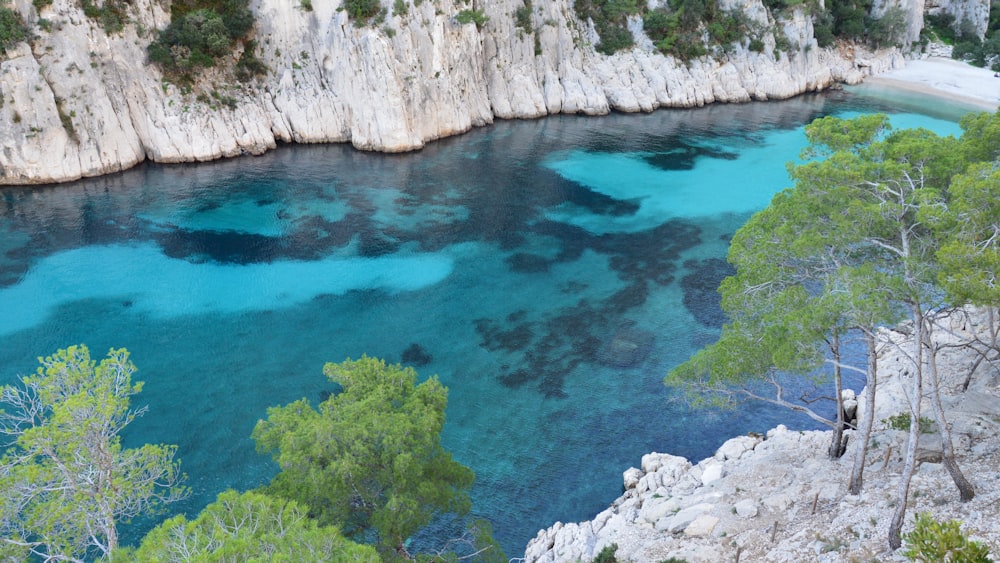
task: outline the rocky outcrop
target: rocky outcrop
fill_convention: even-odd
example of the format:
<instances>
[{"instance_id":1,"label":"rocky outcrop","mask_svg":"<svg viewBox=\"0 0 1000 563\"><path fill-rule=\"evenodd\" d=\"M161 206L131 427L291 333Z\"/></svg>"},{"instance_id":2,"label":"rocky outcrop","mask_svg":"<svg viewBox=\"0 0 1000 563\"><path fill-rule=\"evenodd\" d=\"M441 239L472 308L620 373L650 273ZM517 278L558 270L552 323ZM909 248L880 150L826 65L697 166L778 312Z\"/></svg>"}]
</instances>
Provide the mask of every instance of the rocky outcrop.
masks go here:
<instances>
[{"instance_id":1,"label":"rocky outcrop","mask_svg":"<svg viewBox=\"0 0 1000 563\"><path fill-rule=\"evenodd\" d=\"M513 14L522 0L500 0L480 6L490 18L482 28L457 22L454 15L467 6L448 0L406 1L406 14L390 15L380 28L355 28L337 2L313 2L308 10L289 0L255 0L257 54L270 70L264 78L247 85L236 84L221 72L207 72L193 90L166 83L157 68L146 63L146 46L168 21L168 6L160 0L137 0L129 3L130 23L119 34L109 34L84 15L78 0L55 0L39 12L30 0L14 0L15 7L35 29L36 38L9 51L0 64L0 184L60 182L122 170L146 159L162 162L198 161L266 151L280 142L349 142L359 149L393 152L417 149L429 141L491 123L494 118L533 118L556 113L604 114L612 110L631 112L723 102L778 99L825 88L836 82L858 83L864 76L904 64L898 51L870 54L818 49L809 17L800 11L775 22L759 0L727 0L726 4L789 38L793 50L777 53L773 33L765 36L765 51L758 53L744 47L686 63L656 53L636 17L631 25L638 47L609 57L594 53L594 30L575 19L570 0L535 2L530 32L516 26Z\"/></svg>"},{"instance_id":2,"label":"rocky outcrop","mask_svg":"<svg viewBox=\"0 0 1000 563\"><path fill-rule=\"evenodd\" d=\"M849 433L849 449L844 457L831 461L825 454L831 438L828 431L793 431L781 425L764 435L739 436L724 443L713 456L694 464L681 457L659 453L643 455L640 466L623 472L625 493L587 523L556 524L539 532L526 548L525 562L591 561L606 545L617 544L617 560L635 563L655 563L674 557L692 562L745 561L791 562L810 561L865 561L890 557L886 539L905 451L906 432L892 429L888 418L908 411L905 396L911 385L905 350L888 343L905 341L909 336L895 331L884 331L875 412L876 427L871 442L861 495L847 495L847 483L857 444L856 435ZM941 461L941 438L933 433L922 437L918 454L921 463L911 486L910 524L915 513L929 511L938 519L960 519L965 533L987 544L995 557L1000 551L1000 507L994 485L1000 477L1000 370L967 348L945 348L940 352L943 398L960 466L979 494L964 504ZM984 315L953 316L947 333L939 330L938 339L954 343L972 334L985 334ZM858 409L866 409L862 395Z\"/></svg>"}]
</instances>

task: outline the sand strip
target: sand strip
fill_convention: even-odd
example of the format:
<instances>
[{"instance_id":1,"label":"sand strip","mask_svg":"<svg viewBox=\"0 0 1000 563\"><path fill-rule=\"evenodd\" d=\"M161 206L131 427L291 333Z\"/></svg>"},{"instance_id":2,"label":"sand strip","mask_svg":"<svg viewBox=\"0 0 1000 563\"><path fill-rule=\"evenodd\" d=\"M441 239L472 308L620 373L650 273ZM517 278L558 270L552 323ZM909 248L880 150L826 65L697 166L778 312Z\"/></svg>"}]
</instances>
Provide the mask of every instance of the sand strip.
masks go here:
<instances>
[{"instance_id":1,"label":"sand strip","mask_svg":"<svg viewBox=\"0 0 1000 563\"><path fill-rule=\"evenodd\" d=\"M947 58L932 57L932 58L908 61L906 67L889 71L865 80L866 83L905 90L940 97L981 108L985 110L994 111L1000 107L1000 78L992 71L974 66Z\"/></svg>"}]
</instances>

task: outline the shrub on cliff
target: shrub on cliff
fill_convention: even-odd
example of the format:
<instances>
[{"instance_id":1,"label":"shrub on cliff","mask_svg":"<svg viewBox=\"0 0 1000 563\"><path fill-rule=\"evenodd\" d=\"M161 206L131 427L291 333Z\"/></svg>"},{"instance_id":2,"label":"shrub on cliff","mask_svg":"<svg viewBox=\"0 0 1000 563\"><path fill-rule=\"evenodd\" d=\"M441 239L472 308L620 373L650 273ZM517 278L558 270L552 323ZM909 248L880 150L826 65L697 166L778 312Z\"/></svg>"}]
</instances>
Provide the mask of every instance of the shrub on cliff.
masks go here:
<instances>
[{"instance_id":1,"label":"shrub on cliff","mask_svg":"<svg viewBox=\"0 0 1000 563\"><path fill-rule=\"evenodd\" d=\"M728 11L719 10L714 3L707 3L702 0L670 0L668 4L669 9L660 8L647 12L644 16L643 29L661 53L671 55L686 61L707 54L710 46L717 46L725 50L731 45L749 37L751 41L759 41L759 30L755 30L746 16L738 10Z\"/></svg>"},{"instance_id":2,"label":"shrub on cliff","mask_svg":"<svg viewBox=\"0 0 1000 563\"><path fill-rule=\"evenodd\" d=\"M253 27L254 19L247 0L219 0L177 2L172 6L171 22L147 48L150 61L159 64L167 74L177 78L189 78L200 68L213 67L218 59L233 52L236 48L238 41L244 40ZM244 51L252 50L253 42L245 42Z\"/></svg>"},{"instance_id":3,"label":"shrub on cliff","mask_svg":"<svg viewBox=\"0 0 1000 563\"><path fill-rule=\"evenodd\" d=\"M127 13L128 5L124 0L106 0L99 5L96 4L90 0L82 0L82 7L85 15L97 23L109 34L116 34L121 32L128 21L128 17ZM51 0L39 0L40 3L47 1L51 4Z\"/></svg>"},{"instance_id":4,"label":"shrub on cliff","mask_svg":"<svg viewBox=\"0 0 1000 563\"><path fill-rule=\"evenodd\" d=\"M929 513L921 513L916 516L914 530L905 535L906 547L904 555L911 561L928 562L990 563L989 550L982 543L968 539L961 531L959 521L939 522L933 519Z\"/></svg>"},{"instance_id":5,"label":"shrub on cliff","mask_svg":"<svg viewBox=\"0 0 1000 563\"><path fill-rule=\"evenodd\" d=\"M598 52L610 55L620 50L632 47L634 43L633 38L626 25L628 16L639 14L641 9L636 0L576 0L573 5L577 16L583 21L592 21L600 39L595 48Z\"/></svg>"},{"instance_id":6,"label":"shrub on cliff","mask_svg":"<svg viewBox=\"0 0 1000 563\"><path fill-rule=\"evenodd\" d=\"M18 43L27 39L27 30L23 23L19 14L13 10L5 6L0 6L0 52L4 52Z\"/></svg>"},{"instance_id":7,"label":"shrub on cliff","mask_svg":"<svg viewBox=\"0 0 1000 563\"><path fill-rule=\"evenodd\" d=\"M363 27L371 24L378 25L384 21L387 11L383 8L378 0L344 0L343 8L354 23L355 27Z\"/></svg>"},{"instance_id":8,"label":"shrub on cliff","mask_svg":"<svg viewBox=\"0 0 1000 563\"><path fill-rule=\"evenodd\" d=\"M460 11L456 16L456 20L461 24L475 23L477 29L481 29L489 19L482 10L465 9Z\"/></svg>"}]
</instances>

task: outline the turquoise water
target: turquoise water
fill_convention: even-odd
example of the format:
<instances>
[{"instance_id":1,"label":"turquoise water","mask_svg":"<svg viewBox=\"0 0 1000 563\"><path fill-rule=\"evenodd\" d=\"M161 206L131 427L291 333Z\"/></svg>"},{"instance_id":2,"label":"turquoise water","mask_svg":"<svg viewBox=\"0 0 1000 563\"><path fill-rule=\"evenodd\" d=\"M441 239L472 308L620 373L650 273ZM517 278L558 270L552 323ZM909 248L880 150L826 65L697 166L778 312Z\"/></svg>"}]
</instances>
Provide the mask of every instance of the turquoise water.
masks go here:
<instances>
[{"instance_id":1,"label":"turquoise water","mask_svg":"<svg viewBox=\"0 0 1000 563\"><path fill-rule=\"evenodd\" d=\"M732 435L765 430L779 422L811 428L810 421L753 404L737 413L692 411L661 384L666 371L715 338L721 320L714 287L729 271L724 260L728 239L743 221L789 183L784 169L804 145L803 125L815 117L890 108L844 93L779 102L591 118L560 116L525 122L504 122L403 155L365 154L343 146L287 146L260 157L184 166L144 166L119 175L62 186L0 190L0 383L34 370L35 358L81 341L97 354L111 347L128 347L146 385L138 400L151 408L124 436L129 443L175 443L194 494L175 509L194 514L224 488L248 489L267 482L277 468L254 450L250 430L268 407L306 397L316 402L330 387L320 373L323 363L367 354L414 365L422 375L437 374L451 390L444 444L477 473L473 511L492 520L507 554L515 557L542 526L592 517L620 493L621 473L648 451L664 451L700 459ZM896 126L925 126L946 135L959 133L953 121L910 113L893 115ZM133 539L150 524L144 521L129 531Z\"/></svg>"}]
</instances>

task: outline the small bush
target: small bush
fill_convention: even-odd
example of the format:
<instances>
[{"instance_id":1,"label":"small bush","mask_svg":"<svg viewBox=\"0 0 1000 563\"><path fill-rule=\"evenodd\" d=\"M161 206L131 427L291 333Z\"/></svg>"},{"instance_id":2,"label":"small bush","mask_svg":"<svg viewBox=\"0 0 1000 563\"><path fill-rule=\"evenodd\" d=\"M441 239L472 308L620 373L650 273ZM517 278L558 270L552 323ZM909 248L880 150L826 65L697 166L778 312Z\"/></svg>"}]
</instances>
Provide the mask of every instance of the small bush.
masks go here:
<instances>
[{"instance_id":1,"label":"small bush","mask_svg":"<svg viewBox=\"0 0 1000 563\"><path fill-rule=\"evenodd\" d=\"M104 29L106 33L113 34L120 33L129 20L127 13L128 5L125 0L106 0L99 6L91 0L82 0L82 5L84 13L87 17L95 21Z\"/></svg>"},{"instance_id":2,"label":"small bush","mask_svg":"<svg viewBox=\"0 0 1000 563\"><path fill-rule=\"evenodd\" d=\"M245 37L253 27L254 19L248 7L248 0L202 0L200 4L189 2L177 2L173 4L170 24L159 32L157 39L150 44L147 51L150 61L161 65L167 75L188 82L199 69L213 67L218 59L232 53L236 47L237 41ZM254 55L255 46L248 41L244 46L243 73L251 75L260 74L261 65Z\"/></svg>"},{"instance_id":3,"label":"small bush","mask_svg":"<svg viewBox=\"0 0 1000 563\"><path fill-rule=\"evenodd\" d=\"M312 12L313 10L312 0L300 0L300 8L304 11L308 12Z\"/></svg>"},{"instance_id":4,"label":"small bush","mask_svg":"<svg viewBox=\"0 0 1000 563\"><path fill-rule=\"evenodd\" d=\"M794 49L791 41L785 33L780 29L775 29L773 34L775 41L775 51L780 52L790 52Z\"/></svg>"},{"instance_id":5,"label":"small bush","mask_svg":"<svg viewBox=\"0 0 1000 563\"><path fill-rule=\"evenodd\" d=\"M0 52L4 52L19 42L26 41L28 37L28 31L23 22L19 14L13 10L4 6L0 6Z\"/></svg>"},{"instance_id":6,"label":"small bush","mask_svg":"<svg viewBox=\"0 0 1000 563\"><path fill-rule=\"evenodd\" d=\"M935 34L939 40L949 45L954 45L956 39L955 20L954 15L943 12L935 14L927 14L925 17L925 30L929 30Z\"/></svg>"},{"instance_id":7,"label":"small bush","mask_svg":"<svg viewBox=\"0 0 1000 563\"><path fill-rule=\"evenodd\" d=\"M395 0L393 7L393 15L401 17L408 14L409 6L406 0Z\"/></svg>"},{"instance_id":8,"label":"small bush","mask_svg":"<svg viewBox=\"0 0 1000 563\"><path fill-rule=\"evenodd\" d=\"M609 55L621 50L634 46L634 39L626 27L628 16L639 14L641 9L636 0L575 0L574 9L578 17L585 23L588 19L593 22L600 39L595 48L598 52Z\"/></svg>"},{"instance_id":9,"label":"small bush","mask_svg":"<svg viewBox=\"0 0 1000 563\"><path fill-rule=\"evenodd\" d=\"M895 430L908 431L910 427L912 418L910 412L903 412L883 420L888 427ZM920 417L919 422L919 429L920 433L930 433L934 427L934 421L925 417Z\"/></svg>"},{"instance_id":10,"label":"small bush","mask_svg":"<svg viewBox=\"0 0 1000 563\"><path fill-rule=\"evenodd\" d=\"M74 112L66 113L62 105L62 100L56 98L57 106L57 111L62 125L69 138L74 142L78 143L79 139L73 123L72 118L75 114Z\"/></svg>"},{"instance_id":11,"label":"small bush","mask_svg":"<svg viewBox=\"0 0 1000 563\"><path fill-rule=\"evenodd\" d=\"M456 20L461 24L475 23L477 28L481 29L489 19L482 10L475 9L464 9L459 12L456 17Z\"/></svg>"},{"instance_id":12,"label":"small bush","mask_svg":"<svg viewBox=\"0 0 1000 563\"><path fill-rule=\"evenodd\" d=\"M268 70L267 66L256 56L256 42L251 40L246 42L241 56L236 65L236 78L242 82L247 82L251 79L257 76L262 76L266 74Z\"/></svg>"},{"instance_id":13,"label":"small bush","mask_svg":"<svg viewBox=\"0 0 1000 563\"><path fill-rule=\"evenodd\" d=\"M352 19L356 27L364 27L370 24L380 24L384 18L387 11L381 7L379 0L345 0L343 8L347 11L348 17Z\"/></svg>"},{"instance_id":14,"label":"small bush","mask_svg":"<svg viewBox=\"0 0 1000 563\"><path fill-rule=\"evenodd\" d=\"M597 555L593 560L593 563L617 563L616 552L618 548L617 543L612 543L612 544L605 546Z\"/></svg>"},{"instance_id":15,"label":"small bush","mask_svg":"<svg viewBox=\"0 0 1000 563\"><path fill-rule=\"evenodd\" d=\"M959 521L939 522L933 519L929 513L921 513L916 516L914 530L904 535L906 546L904 554L909 560L930 563L944 562L963 563L987 563L991 561L987 547L980 543L969 539L961 532Z\"/></svg>"},{"instance_id":16,"label":"small bush","mask_svg":"<svg viewBox=\"0 0 1000 563\"><path fill-rule=\"evenodd\" d=\"M525 0L523 5L515 10L515 25L529 34L532 30L532 5L531 0Z\"/></svg>"}]
</instances>

